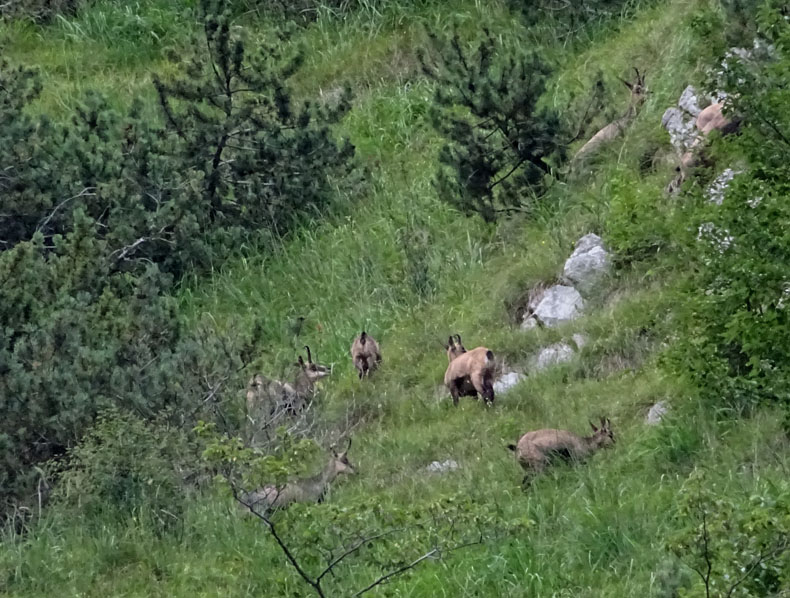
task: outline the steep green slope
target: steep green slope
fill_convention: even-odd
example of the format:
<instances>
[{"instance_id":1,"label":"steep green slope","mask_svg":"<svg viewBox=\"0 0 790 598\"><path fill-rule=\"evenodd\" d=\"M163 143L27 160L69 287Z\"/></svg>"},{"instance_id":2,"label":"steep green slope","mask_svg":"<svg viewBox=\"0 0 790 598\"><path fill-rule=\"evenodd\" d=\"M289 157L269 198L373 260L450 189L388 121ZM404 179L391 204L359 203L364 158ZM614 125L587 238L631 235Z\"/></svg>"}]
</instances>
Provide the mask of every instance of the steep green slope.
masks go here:
<instances>
[{"instance_id":1,"label":"steep green slope","mask_svg":"<svg viewBox=\"0 0 790 598\"><path fill-rule=\"evenodd\" d=\"M438 200L431 184L440 142L427 120L433 90L418 75L413 46L421 39L421 25L444 27L454 15L472 29L482 21L509 37L524 34L517 18L498 2L492 9L470 2L395 8L383 15L365 12L349 19L320 21L299 34L311 49L299 92L316 97L350 80L358 100L343 125L371 174L360 196L346 197L331 215L300 231L268 255L251 248L211 277L187 280L178 293L184 318L192 323L207 314L224 330L260 327L259 354L253 368L278 377L305 342L320 361L335 366L319 393L323 433L351 430L354 440L350 456L360 474L334 487L327 504L294 508L281 516L283 530L301 533L300 519L321 523L329 509L373 503L385 513L415 506L448 509L442 499L470 500L481 513L520 529L426 562L376 591L387 596L671 596L693 576L665 547L678 528L678 495L698 468L734 493L747 493L786 472L790 460L778 417L769 411L733 424L718 425L690 400L694 391L657 367L682 267L663 255L620 267L581 319L559 329L520 330L514 313L534 285L556 279L577 238L590 231L608 235L624 210L622 186L636 186L655 202L643 220L673 223L674 207L660 193L671 173L669 145L659 119L687 84L700 77L706 51L689 26L696 10L708 3L675 0L651 7L591 35L591 41L573 48L550 47L559 64L549 95L558 107L590 88L599 69L605 73L612 114L625 110L625 94L615 81L634 65L647 72L651 95L629 131L550 193L554 202L529 220L520 216L494 227L459 215ZM29 536L8 539L1 562L0 588L10 596L205 596L310 595L259 522L238 516L228 495L208 490L191 498L179 530L161 535L134 512L124 523L97 521L89 527L46 516ZM41 107L49 111L87 85L111 88L120 103L127 90L146 89L148 72L158 68L161 48L157 43L127 61L127 51L110 52L113 36L69 36L81 21L42 30L8 30L11 53L41 64L55 85ZM580 331L590 339L575 361L531 376L488 409L468 398L454 409L441 383L447 359L441 345L449 333L461 333L467 346L487 345L511 367L523 368L538 349ZM522 492L521 471L505 447L528 430L550 426L584 432L588 419L611 417L618 443L581 467L558 466ZM381 342L385 364L373 379L359 382L347 354L352 337L364 328ZM339 567L328 595L349 595L380 575L374 550ZM659 427L644 426L646 408L660 399L672 404L672 416ZM440 476L424 471L432 460L456 459L461 470ZM400 547L404 563L421 557L408 542ZM297 339L288 322L302 315L306 321ZM305 557L315 571L324 564L313 555ZM238 378L240 407L245 379Z\"/></svg>"}]
</instances>

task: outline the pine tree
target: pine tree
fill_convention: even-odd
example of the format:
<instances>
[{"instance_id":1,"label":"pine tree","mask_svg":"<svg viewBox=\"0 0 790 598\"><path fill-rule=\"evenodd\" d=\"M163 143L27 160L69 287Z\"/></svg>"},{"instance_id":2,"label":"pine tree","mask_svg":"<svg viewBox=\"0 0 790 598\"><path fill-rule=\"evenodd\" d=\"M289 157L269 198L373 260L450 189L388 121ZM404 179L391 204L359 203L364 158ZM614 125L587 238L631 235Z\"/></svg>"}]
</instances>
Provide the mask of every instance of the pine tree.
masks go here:
<instances>
[{"instance_id":1,"label":"pine tree","mask_svg":"<svg viewBox=\"0 0 790 598\"><path fill-rule=\"evenodd\" d=\"M494 221L498 214L525 208L527 198L541 194L551 176L553 166L559 164L566 154L562 139L566 137L558 113L539 104L549 70L543 61L533 54L508 50L485 29L483 39L472 53L465 51L457 31L447 43L430 33L434 58L421 54L420 59L425 74L437 83L434 105L431 114L433 127L447 140L440 154L441 167L437 174L436 185L441 198L466 213L477 213L487 221Z\"/></svg>"},{"instance_id":2,"label":"pine tree","mask_svg":"<svg viewBox=\"0 0 790 598\"><path fill-rule=\"evenodd\" d=\"M250 53L244 40L231 34L231 18L224 1L203 0L204 38L194 44L195 53L184 65L183 73L172 81L154 80L167 126L176 133L180 141L177 157L185 169L192 169L204 173L203 192L211 223L221 222L225 227L263 228L285 233L300 213L325 207L332 197L331 177L344 177L353 167L353 146L347 141L337 144L330 128L350 109L350 92L347 88L335 106L317 107L308 101L298 104L293 101L288 83L303 62L302 53L287 55L281 39L259 45Z\"/></svg>"}]
</instances>

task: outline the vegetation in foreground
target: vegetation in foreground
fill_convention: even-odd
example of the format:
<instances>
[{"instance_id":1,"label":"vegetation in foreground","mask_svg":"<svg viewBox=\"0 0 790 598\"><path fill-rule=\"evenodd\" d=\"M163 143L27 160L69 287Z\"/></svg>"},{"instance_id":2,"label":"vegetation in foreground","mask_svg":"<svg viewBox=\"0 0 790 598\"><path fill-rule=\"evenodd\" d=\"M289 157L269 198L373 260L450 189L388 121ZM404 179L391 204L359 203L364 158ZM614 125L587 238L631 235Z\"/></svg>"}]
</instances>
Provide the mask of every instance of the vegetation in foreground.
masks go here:
<instances>
[{"instance_id":1,"label":"vegetation in foreground","mask_svg":"<svg viewBox=\"0 0 790 598\"><path fill-rule=\"evenodd\" d=\"M251 12L245 3L193 7L155 0L132 7L109 1L63 7L61 14L3 21L0 120L3 207L0 270L4 331L0 346L2 486L7 503L0 586L7 595L354 595L751 596L780 595L790 589L787 399L786 233L787 23L770 2L756 8L735 2L586 3L587 12L535 11L526 18L517 4L415 3L322 5L281 32L289 14ZM711 140L707 166L674 199L661 195L676 162L659 119L689 82L729 91L731 111L747 116L738 137ZM617 268L580 319L559 328L519 329L517 319L533 287L556 279L576 240L590 230L601 234L613 252ZM263 450L245 447L244 385L254 372L284 379L303 343L333 372L321 381L310 411L270 434ZM491 349L511 367L528 369L529 378L486 408L467 397L455 409L441 384L447 360L442 343L451 332ZM600 417L611 418L616 443L581 466L553 466L522 492L520 468L506 447L530 429L557 428L581 432ZM323 504L296 504L269 517L242 516L231 492L317 472L327 459L324 448L350 435L354 476L336 480ZM645 73L649 94L625 132L579 164L565 159L627 107L620 82L634 65ZM527 368L536 350L578 332L589 340L573 361L539 373ZM363 328L381 342L382 366L360 382L347 354L350 342ZM750 45L756 35L774 48L769 58L736 63L716 82L709 74L731 44ZM726 164L741 169L719 207L706 201L704 188ZM528 43L541 51L541 83L514 91L509 77L532 72L521 51ZM659 399L671 407L660 426L644 426L645 411ZM466 102L457 95L471 77L489 98ZM551 133L539 149L518 143L525 130ZM428 463L451 459L461 467L444 475L425 470ZM464 174L484 163L489 177L464 188ZM453 66L452 48L475 60L474 72ZM495 135L474 117L502 119ZM172 53L194 56L192 64L170 59ZM516 166L509 186L497 181Z\"/></svg>"}]
</instances>

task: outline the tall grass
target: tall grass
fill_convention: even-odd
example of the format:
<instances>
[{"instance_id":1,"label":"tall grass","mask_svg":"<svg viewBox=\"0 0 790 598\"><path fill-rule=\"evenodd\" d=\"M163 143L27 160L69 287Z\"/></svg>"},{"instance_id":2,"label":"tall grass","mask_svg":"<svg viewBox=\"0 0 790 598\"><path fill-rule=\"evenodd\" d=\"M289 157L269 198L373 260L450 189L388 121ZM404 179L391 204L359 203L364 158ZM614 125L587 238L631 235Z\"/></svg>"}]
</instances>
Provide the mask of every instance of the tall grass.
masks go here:
<instances>
[{"instance_id":1,"label":"tall grass","mask_svg":"<svg viewBox=\"0 0 790 598\"><path fill-rule=\"evenodd\" d=\"M461 493L501 520L524 522L524 534L497 537L441 561L430 561L381 589L379 596L670 596L690 579L688 569L665 552L664 543L674 524L675 496L694 467L704 467L726 479L729 471L742 471L741 487L783 476L789 463L778 420L769 413L723 428L693 406L693 389L665 376L656 365L673 296L668 291L678 274L670 264L639 264L618 273L591 303L589 316L557 329L520 331L513 313L533 284L555 280L577 237L605 225L611 192L608 177L623 169L653 189L660 203L664 171L643 169L644 154L666 152L667 142L659 127L660 115L697 73L697 42L685 24L699 3L676 0L639 10L611 27L593 29L579 47L551 46L558 66L550 100L560 107L587 91L599 69L607 76L612 110L625 109L626 95L615 81L633 65L647 71L651 96L626 136L606 148L588 168L557 185L549 209L531 220L517 218L494 227L459 215L438 200L431 184L440 143L426 120L433 89L417 76L414 49L421 39L421 26L444 29L455 19L470 32L482 23L516 40L525 30L501 2L368 3L350 16L325 15L295 38L310 48L306 68L297 82L302 96L319 98L347 80L356 88L357 104L342 125L371 174L363 196L344 198L334 213L311 224L267 253L243 247L242 257L206 278L189 279L178 292L186 322L208 315L223 329L258 326L262 332L254 368L279 377L302 344L310 344L319 361L335 365L333 375L321 383L320 408L331 426L355 425L351 457L361 474L332 490L330 502L375 501L385 509ZM206 492L190 501L180 531L161 535L132 514L125 523L107 520L87 529L50 511L26 537L7 532L0 557L0 591L12 596L260 596L276 582L293 596L307 593L262 528L232 511L227 496ZM42 65L57 91L77 94L84 85L112 86L114 77L125 77L119 96L146 85L147 71L160 67L161 52L173 38L181 5L160 0L133 9L102 2L76 19L39 30L3 25L13 54ZM582 331L589 341L573 362L531 375L488 410L469 398L453 409L441 385L446 359L440 343L451 333L461 333L467 345L487 344L513 369L525 370L540 347ZM505 447L531 428L558 427L584 433L588 419L606 415L614 420L617 444L580 467L560 466L540 477L526 494L520 488L521 471ZM381 342L385 364L372 379L360 384L346 354L352 338L363 327ZM360 558L338 571L334 595L346 595L376 574L374 565ZM648 407L659 399L670 402L672 413L662 425L651 429L642 423ZM452 458L462 468L447 475L430 474L423 469L432 461ZM319 504L284 515L285 520L323 516ZM266 26L254 22L249 35L266 35ZM290 323L300 315L306 319L298 336ZM138 56L121 59L136 43ZM73 65L105 65L88 72Z\"/></svg>"}]
</instances>

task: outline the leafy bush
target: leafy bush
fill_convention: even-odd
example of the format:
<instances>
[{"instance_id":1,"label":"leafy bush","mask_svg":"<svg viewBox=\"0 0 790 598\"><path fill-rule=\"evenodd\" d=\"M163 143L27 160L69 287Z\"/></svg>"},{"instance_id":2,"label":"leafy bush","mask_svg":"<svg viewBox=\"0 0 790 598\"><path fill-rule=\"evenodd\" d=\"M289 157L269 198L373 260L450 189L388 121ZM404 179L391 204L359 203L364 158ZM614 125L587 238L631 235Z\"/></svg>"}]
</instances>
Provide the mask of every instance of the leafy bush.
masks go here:
<instances>
[{"instance_id":1,"label":"leafy bush","mask_svg":"<svg viewBox=\"0 0 790 598\"><path fill-rule=\"evenodd\" d=\"M615 252L618 260L625 262L642 260L654 255L670 242L670 224L667 214L670 208L662 204L661 193L652 185L641 183L625 173L619 173L611 179L609 190L609 210L606 222L606 239Z\"/></svg>"},{"instance_id":2,"label":"leafy bush","mask_svg":"<svg viewBox=\"0 0 790 598\"><path fill-rule=\"evenodd\" d=\"M763 483L748 495L735 493L705 480L703 476L696 475L688 482L681 492L678 510L675 515L679 529L668 543L669 548L697 574L696 583L682 595L692 598L697 597L773 596L790 587L790 487L785 481L774 484Z\"/></svg>"},{"instance_id":3,"label":"leafy bush","mask_svg":"<svg viewBox=\"0 0 790 598\"><path fill-rule=\"evenodd\" d=\"M439 157L442 166L437 174L436 185L441 198L466 213L477 213L487 221L494 221L499 214L528 208L528 199L543 192L553 167L564 159L566 137L557 111L538 105L550 70L537 55L506 47L486 30L484 38L473 52L466 52L457 31L447 43L430 34L435 56L435 65L422 53L420 58L425 74L438 83L431 118L433 126L446 140Z\"/></svg>"},{"instance_id":4,"label":"leafy bush","mask_svg":"<svg viewBox=\"0 0 790 598\"><path fill-rule=\"evenodd\" d=\"M138 518L149 517L157 528L166 529L178 522L182 513L187 491L184 484L185 476L193 470L196 454L186 439L182 430L161 424L149 423L136 416L111 409L98 415L95 423L79 443L68 451L65 461L66 467L53 494L53 500L63 514L84 518L86 522L102 522L108 517L125 519L132 515Z\"/></svg>"},{"instance_id":5,"label":"leafy bush","mask_svg":"<svg viewBox=\"0 0 790 598\"><path fill-rule=\"evenodd\" d=\"M696 190L696 212L686 233L684 260L690 267L691 274L683 299L686 308L681 312L683 333L675 344L669 358L675 370L690 376L705 397L715 404L739 408L747 407L760 400L778 400L790 405L790 349L786 341L790 334L790 278L790 241L787 224L790 219L790 169L784 157L790 147L790 120L786 108L790 100L790 94L785 83L790 75L790 27L782 15L768 6L761 11L759 21L763 32L775 45L774 57L766 61L745 63L731 59L727 84L732 110L746 117L740 137L727 143L730 153L741 155L746 161L746 171L733 179L720 206L707 201L702 191Z\"/></svg>"}]
</instances>

